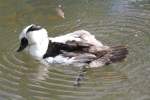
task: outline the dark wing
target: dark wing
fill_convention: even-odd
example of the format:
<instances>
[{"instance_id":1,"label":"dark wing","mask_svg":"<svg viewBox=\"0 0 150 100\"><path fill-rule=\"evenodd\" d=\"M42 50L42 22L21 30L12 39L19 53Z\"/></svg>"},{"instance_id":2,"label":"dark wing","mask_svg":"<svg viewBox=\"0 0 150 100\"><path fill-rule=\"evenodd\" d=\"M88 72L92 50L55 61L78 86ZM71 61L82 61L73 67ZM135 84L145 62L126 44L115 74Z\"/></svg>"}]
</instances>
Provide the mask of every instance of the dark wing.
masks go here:
<instances>
[{"instance_id":1,"label":"dark wing","mask_svg":"<svg viewBox=\"0 0 150 100\"><path fill-rule=\"evenodd\" d=\"M58 55L64 53L61 51L72 52L81 52L79 53L84 52L88 51L88 48L92 45L90 44L85 43L74 41L68 41L65 43L53 42L49 41L49 45L46 53L44 54L43 58L52 57L54 57Z\"/></svg>"}]
</instances>

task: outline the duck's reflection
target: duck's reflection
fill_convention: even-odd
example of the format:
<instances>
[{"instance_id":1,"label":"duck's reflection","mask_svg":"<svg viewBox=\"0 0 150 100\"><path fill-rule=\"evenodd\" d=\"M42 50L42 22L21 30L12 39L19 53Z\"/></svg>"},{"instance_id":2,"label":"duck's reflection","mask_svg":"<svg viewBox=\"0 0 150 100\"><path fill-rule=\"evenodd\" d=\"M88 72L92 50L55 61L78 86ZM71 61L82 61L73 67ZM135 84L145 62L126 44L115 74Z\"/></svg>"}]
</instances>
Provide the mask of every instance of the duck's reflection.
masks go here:
<instances>
[{"instance_id":1,"label":"duck's reflection","mask_svg":"<svg viewBox=\"0 0 150 100\"><path fill-rule=\"evenodd\" d=\"M48 76L48 67L49 66L40 64L37 69L37 72L35 76L36 80L45 80Z\"/></svg>"}]
</instances>

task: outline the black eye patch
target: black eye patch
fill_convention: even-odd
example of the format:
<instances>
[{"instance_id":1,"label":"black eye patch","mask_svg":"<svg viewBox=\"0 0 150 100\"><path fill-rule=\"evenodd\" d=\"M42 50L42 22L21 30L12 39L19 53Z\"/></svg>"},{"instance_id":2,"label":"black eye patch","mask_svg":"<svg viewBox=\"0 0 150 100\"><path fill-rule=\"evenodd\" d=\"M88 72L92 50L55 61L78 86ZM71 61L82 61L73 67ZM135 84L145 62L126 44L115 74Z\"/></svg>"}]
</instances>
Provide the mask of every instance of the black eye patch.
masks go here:
<instances>
[{"instance_id":1,"label":"black eye patch","mask_svg":"<svg viewBox=\"0 0 150 100\"><path fill-rule=\"evenodd\" d=\"M27 31L27 32L39 30L43 27L40 26L32 25Z\"/></svg>"},{"instance_id":2,"label":"black eye patch","mask_svg":"<svg viewBox=\"0 0 150 100\"><path fill-rule=\"evenodd\" d=\"M17 52L19 52L25 49L28 45L28 40L26 38L22 38L20 43L20 47L18 48Z\"/></svg>"}]
</instances>

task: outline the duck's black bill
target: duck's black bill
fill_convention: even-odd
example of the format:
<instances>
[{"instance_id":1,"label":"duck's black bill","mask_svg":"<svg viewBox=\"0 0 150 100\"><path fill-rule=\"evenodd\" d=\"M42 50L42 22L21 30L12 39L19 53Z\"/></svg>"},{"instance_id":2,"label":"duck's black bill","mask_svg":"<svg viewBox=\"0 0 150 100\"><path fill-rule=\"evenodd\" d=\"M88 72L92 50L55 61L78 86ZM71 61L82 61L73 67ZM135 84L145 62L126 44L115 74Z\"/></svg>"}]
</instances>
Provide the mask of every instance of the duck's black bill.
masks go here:
<instances>
[{"instance_id":1,"label":"duck's black bill","mask_svg":"<svg viewBox=\"0 0 150 100\"><path fill-rule=\"evenodd\" d=\"M28 40L26 38L22 38L21 41L19 49L18 48L17 52L23 51L28 45Z\"/></svg>"}]
</instances>

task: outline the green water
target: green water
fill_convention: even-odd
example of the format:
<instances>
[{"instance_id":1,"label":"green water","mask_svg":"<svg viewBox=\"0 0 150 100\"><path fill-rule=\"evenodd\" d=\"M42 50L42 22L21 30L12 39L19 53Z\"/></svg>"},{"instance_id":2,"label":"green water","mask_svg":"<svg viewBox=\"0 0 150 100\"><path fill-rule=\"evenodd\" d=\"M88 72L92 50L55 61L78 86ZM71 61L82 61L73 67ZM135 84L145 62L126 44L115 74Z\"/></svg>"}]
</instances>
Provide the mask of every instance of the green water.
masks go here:
<instances>
[{"instance_id":1,"label":"green water","mask_svg":"<svg viewBox=\"0 0 150 100\"><path fill-rule=\"evenodd\" d=\"M0 0L0 69L0 100L150 100L150 39L150 0ZM19 45L18 38L19 34L24 27L33 23L38 24L46 28L49 32L49 36L55 36L60 35L80 29L84 29L92 33L101 41L105 44L110 45L121 45L119 44L127 45L129 50L129 54L127 58L124 62L114 64L100 68L92 69L88 69L85 75L85 79L81 82L81 86L77 87L73 86L76 77L80 69L72 66L67 66L51 65L48 67L39 63L24 53L16 53L16 49L17 49ZM64 6L65 19L60 18L57 14L55 9L59 4Z\"/></svg>"}]
</instances>

